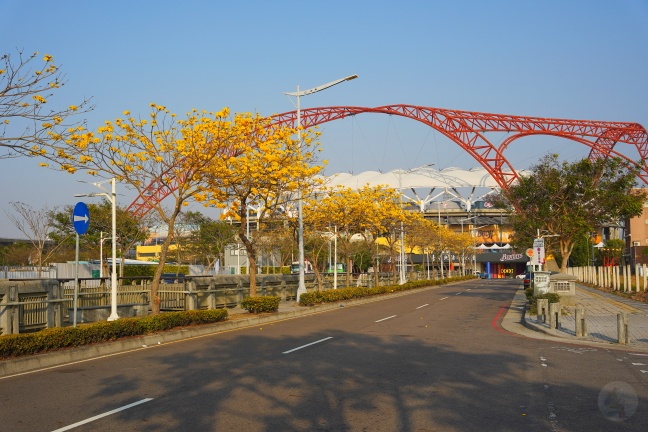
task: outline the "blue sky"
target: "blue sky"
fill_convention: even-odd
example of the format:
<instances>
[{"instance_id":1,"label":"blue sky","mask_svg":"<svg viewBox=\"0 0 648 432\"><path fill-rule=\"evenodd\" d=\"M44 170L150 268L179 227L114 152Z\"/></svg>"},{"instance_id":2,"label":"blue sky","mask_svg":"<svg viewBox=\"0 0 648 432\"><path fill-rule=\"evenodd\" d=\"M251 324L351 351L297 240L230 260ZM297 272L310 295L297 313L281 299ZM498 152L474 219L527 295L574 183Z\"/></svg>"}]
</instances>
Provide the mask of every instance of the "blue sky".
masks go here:
<instances>
[{"instance_id":1,"label":"blue sky","mask_svg":"<svg viewBox=\"0 0 648 432\"><path fill-rule=\"evenodd\" d=\"M50 103L66 106L92 96L96 109L85 117L92 128L127 111L145 116L152 101L180 115L194 108L215 111L227 106L234 112L256 112L267 116L295 109L285 92L313 87L354 73L360 78L303 98L302 108L340 105L369 106L404 104L506 114L578 119L638 122L648 128L648 0L440 1L281 1L121 1L66 1L0 0L0 53L15 53L16 49L51 54L67 76L68 83ZM328 160L327 174L371 170L409 169L432 162L438 168L478 166L460 148L435 131L412 120L365 114L321 126L324 158ZM1 160L0 237L23 237L4 216L12 201L26 202L36 208L76 204L75 193L93 192L83 175L70 175L39 168L37 159ZM545 153L557 152L570 161L587 156L586 147L562 140L519 140L504 154L517 169L527 168ZM129 204L135 196L120 185L120 204Z\"/></svg>"}]
</instances>

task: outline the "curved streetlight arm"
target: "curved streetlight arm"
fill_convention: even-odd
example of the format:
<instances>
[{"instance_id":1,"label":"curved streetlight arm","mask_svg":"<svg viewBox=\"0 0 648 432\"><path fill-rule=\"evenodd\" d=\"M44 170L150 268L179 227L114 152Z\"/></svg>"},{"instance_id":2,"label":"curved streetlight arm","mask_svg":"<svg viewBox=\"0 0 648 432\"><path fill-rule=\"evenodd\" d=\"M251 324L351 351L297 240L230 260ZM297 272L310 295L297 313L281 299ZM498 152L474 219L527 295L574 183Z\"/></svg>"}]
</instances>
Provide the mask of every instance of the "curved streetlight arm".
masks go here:
<instances>
[{"instance_id":1,"label":"curved streetlight arm","mask_svg":"<svg viewBox=\"0 0 648 432\"><path fill-rule=\"evenodd\" d=\"M348 76L313 88L305 90L299 90L295 92L289 92L283 93L287 95L298 97L307 95L318 92L338 84L340 83L358 78L358 74L353 74L355 75Z\"/></svg>"}]
</instances>

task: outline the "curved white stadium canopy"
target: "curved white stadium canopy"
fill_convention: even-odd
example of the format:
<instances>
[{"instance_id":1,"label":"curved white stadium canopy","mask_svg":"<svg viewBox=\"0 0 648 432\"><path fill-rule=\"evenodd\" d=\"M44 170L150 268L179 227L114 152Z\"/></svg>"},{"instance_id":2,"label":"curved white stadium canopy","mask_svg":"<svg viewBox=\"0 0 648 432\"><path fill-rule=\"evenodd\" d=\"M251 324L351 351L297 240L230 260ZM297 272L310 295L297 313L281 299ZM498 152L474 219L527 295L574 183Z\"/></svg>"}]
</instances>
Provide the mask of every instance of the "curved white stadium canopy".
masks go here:
<instances>
[{"instance_id":1,"label":"curved white stadium canopy","mask_svg":"<svg viewBox=\"0 0 648 432\"><path fill-rule=\"evenodd\" d=\"M454 167L437 170L430 166L406 170L398 169L384 173L373 171L368 171L357 174L340 173L329 176L326 181L327 187L346 187L354 189L359 189L367 185L372 186L384 185L400 191L407 200L416 203L422 212L426 205L442 195L445 200L456 200L462 202L466 210L470 210L474 201L480 200L487 194L499 189L498 184L484 168L463 169ZM429 188L430 192L425 199L419 198L416 189ZM412 190L415 199L402 192L407 189ZM439 191L434 195L435 190ZM475 197L476 191L479 194Z\"/></svg>"},{"instance_id":2,"label":"curved white stadium canopy","mask_svg":"<svg viewBox=\"0 0 648 432\"><path fill-rule=\"evenodd\" d=\"M453 167L437 170L429 166L414 170L395 170L384 173L373 171L368 171L357 174L339 173L328 177L330 186L343 186L353 188L360 188L368 184L372 186L385 185L395 189L401 189L426 187L441 188L451 188L476 187L496 189L498 184L485 169L481 168L464 169Z\"/></svg>"}]
</instances>

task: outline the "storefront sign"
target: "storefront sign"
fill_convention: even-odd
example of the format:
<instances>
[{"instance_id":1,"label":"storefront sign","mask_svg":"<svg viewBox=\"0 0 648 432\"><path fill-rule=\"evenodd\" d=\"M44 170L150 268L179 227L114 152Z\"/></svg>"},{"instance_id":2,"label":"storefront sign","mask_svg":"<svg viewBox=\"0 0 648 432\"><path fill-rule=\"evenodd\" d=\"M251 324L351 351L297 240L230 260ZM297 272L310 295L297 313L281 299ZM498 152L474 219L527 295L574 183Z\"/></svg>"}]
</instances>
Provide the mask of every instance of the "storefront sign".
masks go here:
<instances>
[{"instance_id":1,"label":"storefront sign","mask_svg":"<svg viewBox=\"0 0 648 432\"><path fill-rule=\"evenodd\" d=\"M515 261L520 260L524 258L524 255L519 253L514 253L512 254L502 254L501 257L500 261L504 262L509 261Z\"/></svg>"}]
</instances>

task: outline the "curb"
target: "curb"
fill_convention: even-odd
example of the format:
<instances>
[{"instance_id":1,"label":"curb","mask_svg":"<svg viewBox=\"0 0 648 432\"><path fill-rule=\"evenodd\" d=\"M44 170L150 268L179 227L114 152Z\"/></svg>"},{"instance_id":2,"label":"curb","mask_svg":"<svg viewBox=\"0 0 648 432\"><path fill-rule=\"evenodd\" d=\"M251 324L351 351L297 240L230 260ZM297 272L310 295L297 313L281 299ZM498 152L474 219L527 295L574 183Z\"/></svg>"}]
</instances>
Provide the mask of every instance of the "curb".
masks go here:
<instances>
[{"instance_id":1,"label":"curb","mask_svg":"<svg viewBox=\"0 0 648 432\"><path fill-rule=\"evenodd\" d=\"M603 348L621 351L648 352L648 348L635 346L632 342L626 345L602 341L593 340L590 336L580 338L575 336L564 334L554 334L555 331L534 323L526 319L526 315L528 311L526 307L526 299L523 292L518 291L515 296L513 302L518 302L522 301L524 306L520 308L524 311L519 313L517 323L527 331L523 332L517 331L507 328L506 329L514 333L517 333L531 338L540 339L569 344Z\"/></svg>"}]
</instances>

